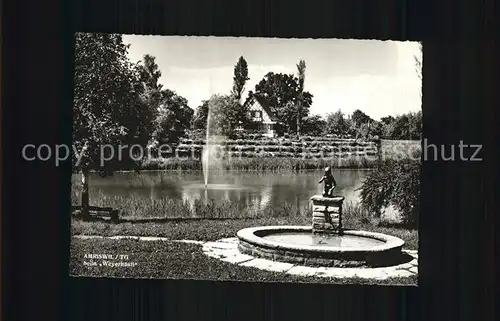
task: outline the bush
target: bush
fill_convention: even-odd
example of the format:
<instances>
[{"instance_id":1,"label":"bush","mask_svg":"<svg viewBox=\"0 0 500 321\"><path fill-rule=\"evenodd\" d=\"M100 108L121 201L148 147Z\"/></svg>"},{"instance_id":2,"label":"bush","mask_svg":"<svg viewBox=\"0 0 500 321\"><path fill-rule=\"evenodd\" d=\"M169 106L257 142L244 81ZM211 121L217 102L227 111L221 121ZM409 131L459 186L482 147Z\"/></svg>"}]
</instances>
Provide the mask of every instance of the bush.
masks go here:
<instances>
[{"instance_id":1,"label":"bush","mask_svg":"<svg viewBox=\"0 0 500 321\"><path fill-rule=\"evenodd\" d=\"M409 159L399 160L387 159L377 163L373 171L367 177L360 188L361 192L361 203L364 208L380 217L381 209L390 205L394 206L400 213L402 217L403 223L414 226L418 224L418 216L420 209L419 199L420 193L420 161Z\"/></svg>"}]
</instances>

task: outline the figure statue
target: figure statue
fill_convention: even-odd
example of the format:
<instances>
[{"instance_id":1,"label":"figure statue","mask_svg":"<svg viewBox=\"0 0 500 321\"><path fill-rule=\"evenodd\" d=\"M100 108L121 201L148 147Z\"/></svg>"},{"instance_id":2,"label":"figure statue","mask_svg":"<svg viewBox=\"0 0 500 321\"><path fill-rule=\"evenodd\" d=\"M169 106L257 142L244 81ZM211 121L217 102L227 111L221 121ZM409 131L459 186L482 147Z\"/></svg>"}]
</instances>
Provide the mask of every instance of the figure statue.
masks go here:
<instances>
[{"instance_id":1,"label":"figure statue","mask_svg":"<svg viewBox=\"0 0 500 321\"><path fill-rule=\"evenodd\" d=\"M319 182L324 184L324 190L322 196L325 197L333 197L333 191L336 187L336 182L332 174L331 169L330 167L326 167L325 170L324 175Z\"/></svg>"}]
</instances>

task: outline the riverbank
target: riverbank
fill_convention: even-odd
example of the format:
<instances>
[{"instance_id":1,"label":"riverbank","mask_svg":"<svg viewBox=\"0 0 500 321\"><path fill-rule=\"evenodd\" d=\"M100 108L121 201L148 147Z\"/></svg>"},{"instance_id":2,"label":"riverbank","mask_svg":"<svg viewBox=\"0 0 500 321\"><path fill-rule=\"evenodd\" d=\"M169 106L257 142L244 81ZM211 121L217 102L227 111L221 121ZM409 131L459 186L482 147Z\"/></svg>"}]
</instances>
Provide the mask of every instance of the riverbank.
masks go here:
<instances>
[{"instance_id":1,"label":"riverbank","mask_svg":"<svg viewBox=\"0 0 500 321\"><path fill-rule=\"evenodd\" d=\"M152 222L157 221L164 221L170 219L251 219L270 217L288 217L305 215L309 210L308 205L303 205L299 207L288 203L284 203L279 206L262 208L257 204L245 204L223 200L220 201L197 199L192 202L169 198L159 198L153 199L133 195L129 196L110 196L98 191L91 191L90 199L92 200L91 205L99 207L111 207L119 211L120 220L139 222L144 221ZM81 204L80 192L77 185L73 183L71 196L72 204Z\"/></svg>"},{"instance_id":2,"label":"riverbank","mask_svg":"<svg viewBox=\"0 0 500 321\"><path fill-rule=\"evenodd\" d=\"M259 171L292 172L322 169L328 166L334 169L371 169L382 159L390 158L395 159L420 159L421 144L420 140L397 140L359 141L352 139L339 139L313 138L309 137L301 140L295 140L279 138L271 139L228 140L220 144L211 145L213 161L210 167L210 171ZM205 140L182 139L179 145L174 148L169 148L170 152L162 156L156 155L159 151L153 152L142 160L136 160L137 164L133 169L130 165L116 171L144 171L161 170L184 171L203 171L202 151L205 146Z\"/></svg>"},{"instance_id":3,"label":"riverbank","mask_svg":"<svg viewBox=\"0 0 500 321\"><path fill-rule=\"evenodd\" d=\"M210 200L195 200L194 204L184 201L168 198L162 198L154 199L130 196L126 197L116 196L108 196L99 192L92 195L92 205L100 207L111 207L118 210L120 223L112 224L106 221L83 221L73 216L72 223L72 235L82 234L89 235L93 234L109 236L121 235L156 236L172 238L181 238L208 241L212 241L220 238L233 237L238 230L249 226L270 225L307 225L311 224L312 211L309 204L296 205L286 202L274 207L242 204L225 200L220 201ZM418 249L418 231L404 227L392 218L384 216L377 218L357 204L347 202L343 207L344 216L343 220L345 228L364 230L393 235L401 238L407 242L408 249L414 250ZM77 188L72 189L72 204L81 204L80 195Z\"/></svg>"},{"instance_id":4,"label":"riverbank","mask_svg":"<svg viewBox=\"0 0 500 321\"><path fill-rule=\"evenodd\" d=\"M295 138L262 138L249 137L245 139L220 139L209 142L211 156L216 162L217 168L225 170L238 170L242 171L257 170L292 171L323 168L327 166L335 168L371 168L378 158L380 141L376 140L362 140L304 136L299 139ZM202 138L189 139L184 137L175 148L170 150L164 159L147 159L141 164L141 169L202 169L201 155L208 142Z\"/></svg>"}]
</instances>

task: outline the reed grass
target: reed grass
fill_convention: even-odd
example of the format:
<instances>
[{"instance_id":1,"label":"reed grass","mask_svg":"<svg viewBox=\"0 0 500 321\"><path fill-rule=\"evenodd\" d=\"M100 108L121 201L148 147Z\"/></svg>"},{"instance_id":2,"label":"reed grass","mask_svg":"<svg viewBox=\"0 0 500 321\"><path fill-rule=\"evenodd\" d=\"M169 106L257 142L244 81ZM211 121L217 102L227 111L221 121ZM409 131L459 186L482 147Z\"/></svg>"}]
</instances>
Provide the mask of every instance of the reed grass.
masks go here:
<instances>
[{"instance_id":1,"label":"reed grass","mask_svg":"<svg viewBox=\"0 0 500 321\"><path fill-rule=\"evenodd\" d=\"M250 206L226 201L216 202L212 200L206 202L202 200L196 201L194 205L179 200L167 199L158 199L152 200L136 197L110 197L98 192L90 197L92 206L112 207L119 210L121 224L110 224L106 222L86 222L74 219L72 223L73 234L137 235L148 236L162 236L201 240L212 240L225 237L233 237L238 230L249 226L272 225L311 225L312 210L310 205L297 206L285 203L276 207L262 209L256 206ZM406 242L405 248L412 249L418 249L418 230L396 223L389 224L385 221L369 212L360 205L348 202L344 204L343 215L343 224L345 228L383 233L399 237ZM80 204L76 189L72 194L74 205Z\"/></svg>"},{"instance_id":2,"label":"reed grass","mask_svg":"<svg viewBox=\"0 0 500 321\"><path fill-rule=\"evenodd\" d=\"M232 157L229 159L221 159L218 165L214 170L263 171L279 171L277 172L322 169L328 166L333 168L350 169L356 169L373 168L378 160L376 157L369 157L355 156L343 158L317 158L307 157L302 158L271 156L264 157L255 155L251 156L247 155L240 157ZM141 169L148 170L202 170L202 163L200 159L194 159L166 158L164 159L150 159L143 162Z\"/></svg>"},{"instance_id":3,"label":"reed grass","mask_svg":"<svg viewBox=\"0 0 500 321\"><path fill-rule=\"evenodd\" d=\"M309 211L309 206L307 205L297 208L297 206L285 203L280 206L272 208L267 207L262 209L258 206L241 204L225 200L219 201L198 199L192 204L187 201L168 198L151 199L132 195L128 197L106 195L100 191L96 191L90 194L91 205L101 207L111 207L119 210L119 214L120 218L130 220L148 219L185 218L212 219L253 219L267 217L283 217L307 215ZM73 186L71 194L72 202L73 206L80 204L80 194L77 186Z\"/></svg>"}]
</instances>

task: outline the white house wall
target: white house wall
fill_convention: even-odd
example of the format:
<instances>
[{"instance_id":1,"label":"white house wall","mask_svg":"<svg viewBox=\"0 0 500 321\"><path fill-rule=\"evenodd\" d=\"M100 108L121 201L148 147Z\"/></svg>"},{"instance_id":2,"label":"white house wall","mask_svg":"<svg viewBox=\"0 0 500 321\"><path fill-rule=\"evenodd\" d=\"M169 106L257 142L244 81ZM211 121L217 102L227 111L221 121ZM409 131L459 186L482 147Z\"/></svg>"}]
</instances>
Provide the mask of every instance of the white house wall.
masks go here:
<instances>
[{"instance_id":1,"label":"white house wall","mask_svg":"<svg viewBox=\"0 0 500 321\"><path fill-rule=\"evenodd\" d=\"M274 123L266 112L257 100L254 100L254 101L250 108L250 111L261 111L262 113L262 122L267 123ZM253 116L252 117L253 119Z\"/></svg>"}]
</instances>

